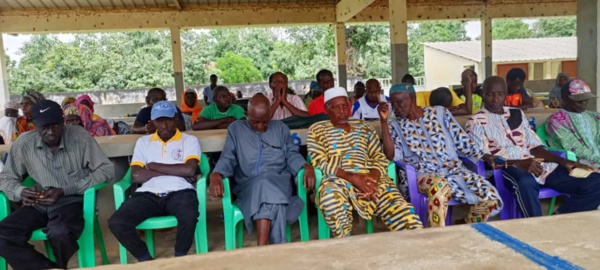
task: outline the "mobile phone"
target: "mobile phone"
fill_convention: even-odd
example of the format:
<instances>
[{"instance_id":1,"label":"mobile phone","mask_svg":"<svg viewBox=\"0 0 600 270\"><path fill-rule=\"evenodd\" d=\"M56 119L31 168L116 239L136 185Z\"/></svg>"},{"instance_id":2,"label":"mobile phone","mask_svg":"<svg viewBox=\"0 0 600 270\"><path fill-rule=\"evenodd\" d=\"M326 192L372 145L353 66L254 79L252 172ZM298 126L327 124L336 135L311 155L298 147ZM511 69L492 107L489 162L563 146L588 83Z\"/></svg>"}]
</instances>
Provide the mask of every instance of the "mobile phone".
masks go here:
<instances>
[{"instance_id":1,"label":"mobile phone","mask_svg":"<svg viewBox=\"0 0 600 270\"><path fill-rule=\"evenodd\" d=\"M494 163L497 165L504 165L506 163L506 159L505 159L501 157L497 156L496 158L495 156Z\"/></svg>"}]
</instances>

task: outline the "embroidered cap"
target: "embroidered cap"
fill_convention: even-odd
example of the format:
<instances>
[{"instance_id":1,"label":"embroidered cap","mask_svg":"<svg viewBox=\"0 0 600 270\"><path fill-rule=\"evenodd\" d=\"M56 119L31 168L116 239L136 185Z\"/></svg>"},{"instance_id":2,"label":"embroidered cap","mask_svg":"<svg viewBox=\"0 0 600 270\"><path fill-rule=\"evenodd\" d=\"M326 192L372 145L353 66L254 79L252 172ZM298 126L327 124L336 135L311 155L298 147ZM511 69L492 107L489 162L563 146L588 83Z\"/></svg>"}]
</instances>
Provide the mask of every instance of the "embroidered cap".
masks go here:
<instances>
[{"instance_id":1,"label":"embroidered cap","mask_svg":"<svg viewBox=\"0 0 600 270\"><path fill-rule=\"evenodd\" d=\"M344 97L348 98L348 95L346 90L342 87L335 87L325 91L324 96L324 101L325 103L334 98L339 97Z\"/></svg>"},{"instance_id":2,"label":"embroidered cap","mask_svg":"<svg viewBox=\"0 0 600 270\"><path fill-rule=\"evenodd\" d=\"M390 95L396 93L406 92L407 93L416 93L416 92L412 84L408 83L399 83L401 84L396 84L391 87L390 90Z\"/></svg>"},{"instance_id":3,"label":"embroidered cap","mask_svg":"<svg viewBox=\"0 0 600 270\"><path fill-rule=\"evenodd\" d=\"M151 112L151 120L155 120L162 117L167 117L171 118L175 116L177 114L177 110L174 104L169 101L159 101L153 105Z\"/></svg>"},{"instance_id":4,"label":"embroidered cap","mask_svg":"<svg viewBox=\"0 0 600 270\"><path fill-rule=\"evenodd\" d=\"M584 81L577 79L571 81L566 85L562 88L563 93L567 94L569 98L575 101L582 101L587 100L592 98L596 98L596 96L595 95L591 93L591 89L590 88Z\"/></svg>"}]
</instances>

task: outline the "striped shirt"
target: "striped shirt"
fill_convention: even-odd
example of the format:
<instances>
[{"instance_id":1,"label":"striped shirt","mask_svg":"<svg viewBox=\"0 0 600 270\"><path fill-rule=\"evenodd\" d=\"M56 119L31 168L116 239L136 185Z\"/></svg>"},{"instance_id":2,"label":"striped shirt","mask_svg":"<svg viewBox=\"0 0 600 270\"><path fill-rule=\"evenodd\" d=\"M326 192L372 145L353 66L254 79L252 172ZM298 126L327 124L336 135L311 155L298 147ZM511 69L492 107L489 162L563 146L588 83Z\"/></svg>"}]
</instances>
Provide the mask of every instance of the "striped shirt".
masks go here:
<instances>
[{"instance_id":1,"label":"striped shirt","mask_svg":"<svg viewBox=\"0 0 600 270\"><path fill-rule=\"evenodd\" d=\"M349 119L348 124L352 127L349 132L333 126L329 120L319 122L312 125L309 129L307 142L308 152L312 159L312 165L322 170L326 177L331 177L335 175L338 168L349 172L366 174L372 169L378 169L383 177L387 174L387 166L389 162L383 153L379 137L373 128L368 124L361 120Z\"/></svg>"},{"instance_id":2,"label":"striped shirt","mask_svg":"<svg viewBox=\"0 0 600 270\"><path fill-rule=\"evenodd\" d=\"M21 201L20 195L23 188L22 183L25 175L30 175L36 182L36 187L40 189L48 187L62 188L65 194L54 204L49 206L39 205L34 206L41 210L50 210L58 208L69 203L82 201L82 196L85 190L97 184L109 181L114 178L114 172L113 165L102 151L94 138L84 128L76 126L64 125L62 138L58 149L54 154L44 142L37 131L28 132L23 134L13 143L4 169L0 175L0 190L4 192L11 201Z\"/></svg>"}]
</instances>

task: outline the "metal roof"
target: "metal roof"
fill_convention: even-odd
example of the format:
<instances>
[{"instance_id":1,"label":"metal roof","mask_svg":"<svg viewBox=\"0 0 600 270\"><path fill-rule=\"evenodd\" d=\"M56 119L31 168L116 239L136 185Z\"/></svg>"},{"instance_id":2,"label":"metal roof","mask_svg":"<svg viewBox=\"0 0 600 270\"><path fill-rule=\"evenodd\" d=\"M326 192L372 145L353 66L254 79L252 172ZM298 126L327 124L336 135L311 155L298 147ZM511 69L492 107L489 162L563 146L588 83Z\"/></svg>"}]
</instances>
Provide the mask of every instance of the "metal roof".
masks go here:
<instances>
[{"instance_id":1,"label":"metal roof","mask_svg":"<svg viewBox=\"0 0 600 270\"><path fill-rule=\"evenodd\" d=\"M493 40L492 49L492 56L493 62L511 62L540 60L573 59L577 58L577 37L560 37L558 38L545 38L523 39L499 40ZM424 43L425 46L465 58L477 62L481 62L481 41L477 40L475 41L440 42L432 43Z\"/></svg>"}]
</instances>

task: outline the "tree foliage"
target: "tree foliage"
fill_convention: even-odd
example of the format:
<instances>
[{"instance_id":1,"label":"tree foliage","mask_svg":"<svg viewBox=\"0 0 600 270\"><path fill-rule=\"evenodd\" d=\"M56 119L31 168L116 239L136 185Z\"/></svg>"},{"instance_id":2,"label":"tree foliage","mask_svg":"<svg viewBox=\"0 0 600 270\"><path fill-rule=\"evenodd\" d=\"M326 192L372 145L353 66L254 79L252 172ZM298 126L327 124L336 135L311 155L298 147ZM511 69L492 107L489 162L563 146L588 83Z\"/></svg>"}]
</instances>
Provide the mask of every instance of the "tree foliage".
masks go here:
<instances>
[{"instance_id":1,"label":"tree foliage","mask_svg":"<svg viewBox=\"0 0 600 270\"><path fill-rule=\"evenodd\" d=\"M252 60L250 58L239 56L234 53L230 52L226 52L224 56L218 59L216 63L222 82L227 83L233 83L254 82L262 80L262 75L260 71L252 64Z\"/></svg>"},{"instance_id":2,"label":"tree foliage","mask_svg":"<svg viewBox=\"0 0 600 270\"><path fill-rule=\"evenodd\" d=\"M543 18L541 19L533 25L534 37L542 38L545 37L563 37L576 36L577 32L577 22L576 17L559 17L555 18Z\"/></svg>"},{"instance_id":3,"label":"tree foliage","mask_svg":"<svg viewBox=\"0 0 600 270\"><path fill-rule=\"evenodd\" d=\"M520 39L529 38L533 37L533 32L530 28L528 24L519 19L495 19L492 23L492 39L496 40L509 39Z\"/></svg>"}]
</instances>

